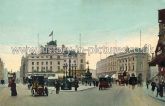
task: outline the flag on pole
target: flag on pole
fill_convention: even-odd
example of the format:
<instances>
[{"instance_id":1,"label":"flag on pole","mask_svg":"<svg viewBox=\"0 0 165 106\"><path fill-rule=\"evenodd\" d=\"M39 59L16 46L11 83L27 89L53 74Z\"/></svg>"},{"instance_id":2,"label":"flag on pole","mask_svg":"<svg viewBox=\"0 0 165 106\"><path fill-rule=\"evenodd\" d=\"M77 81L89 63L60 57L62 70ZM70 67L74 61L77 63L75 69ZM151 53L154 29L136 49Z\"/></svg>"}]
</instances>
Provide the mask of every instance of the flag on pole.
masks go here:
<instances>
[{"instance_id":1,"label":"flag on pole","mask_svg":"<svg viewBox=\"0 0 165 106\"><path fill-rule=\"evenodd\" d=\"M49 35L50 36L48 37L53 36L53 30Z\"/></svg>"}]
</instances>

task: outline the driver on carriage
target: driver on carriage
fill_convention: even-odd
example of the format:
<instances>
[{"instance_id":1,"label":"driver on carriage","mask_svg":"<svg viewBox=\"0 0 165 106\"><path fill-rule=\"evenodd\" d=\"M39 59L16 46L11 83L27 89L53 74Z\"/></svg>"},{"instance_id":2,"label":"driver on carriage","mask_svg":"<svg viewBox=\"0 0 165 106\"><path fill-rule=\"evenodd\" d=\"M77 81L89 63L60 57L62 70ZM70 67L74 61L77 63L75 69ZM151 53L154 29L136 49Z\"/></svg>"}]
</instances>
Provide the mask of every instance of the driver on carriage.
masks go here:
<instances>
[{"instance_id":1,"label":"driver on carriage","mask_svg":"<svg viewBox=\"0 0 165 106\"><path fill-rule=\"evenodd\" d=\"M34 80L32 84L32 88L34 89L38 88L38 81Z\"/></svg>"}]
</instances>

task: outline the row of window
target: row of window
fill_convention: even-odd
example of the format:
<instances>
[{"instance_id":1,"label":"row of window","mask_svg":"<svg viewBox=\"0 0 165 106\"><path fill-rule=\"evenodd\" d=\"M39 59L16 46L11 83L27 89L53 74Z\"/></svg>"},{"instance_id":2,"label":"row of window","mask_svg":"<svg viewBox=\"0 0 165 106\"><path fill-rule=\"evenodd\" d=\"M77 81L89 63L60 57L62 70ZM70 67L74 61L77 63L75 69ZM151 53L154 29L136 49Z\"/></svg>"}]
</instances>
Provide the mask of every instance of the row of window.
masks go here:
<instances>
[{"instance_id":1,"label":"row of window","mask_svg":"<svg viewBox=\"0 0 165 106\"><path fill-rule=\"evenodd\" d=\"M131 60L131 58L127 59L121 59L120 58L119 63L123 62L132 61L130 60L134 61L134 56Z\"/></svg>"},{"instance_id":2,"label":"row of window","mask_svg":"<svg viewBox=\"0 0 165 106\"><path fill-rule=\"evenodd\" d=\"M44 64L48 65L48 62L41 62L41 65L45 65ZM32 62L32 65L35 65L35 62ZM36 62L36 63L38 66L40 62ZM52 65L52 61L50 61L50 65ZM61 63L59 62L58 62L59 64Z\"/></svg>"},{"instance_id":3,"label":"row of window","mask_svg":"<svg viewBox=\"0 0 165 106\"><path fill-rule=\"evenodd\" d=\"M124 69L124 65L120 67L120 70L124 70L124 72L126 70L127 71L131 71L131 66L129 64L128 68L126 64L125 67L125 69ZM134 63L132 66L132 71L134 71Z\"/></svg>"},{"instance_id":4,"label":"row of window","mask_svg":"<svg viewBox=\"0 0 165 106\"><path fill-rule=\"evenodd\" d=\"M37 68L33 67L32 68L32 72L34 70L38 71L42 70L40 71L52 71L52 67L51 65L48 69L47 65L46 67L35 67ZM62 67L58 66L58 70L62 69L60 68Z\"/></svg>"},{"instance_id":5,"label":"row of window","mask_svg":"<svg viewBox=\"0 0 165 106\"><path fill-rule=\"evenodd\" d=\"M41 62L41 65L45 65L44 64L48 65L48 62ZM79 60L82 62L80 63L83 63L83 59ZM57 65L60 65L60 61L56 62L59 64ZM35 62L32 62L32 65L35 65ZM38 66L40 62L36 62L36 63ZM50 65L52 65L52 61L50 61ZM72 61L75 63L76 63L76 60ZM66 60L63 61L66 62Z\"/></svg>"},{"instance_id":6,"label":"row of window","mask_svg":"<svg viewBox=\"0 0 165 106\"><path fill-rule=\"evenodd\" d=\"M52 56L31 56L31 58L48 58L52 59ZM60 56L57 56L57 59L60 59Z\"/></svg>"}]
</instances>

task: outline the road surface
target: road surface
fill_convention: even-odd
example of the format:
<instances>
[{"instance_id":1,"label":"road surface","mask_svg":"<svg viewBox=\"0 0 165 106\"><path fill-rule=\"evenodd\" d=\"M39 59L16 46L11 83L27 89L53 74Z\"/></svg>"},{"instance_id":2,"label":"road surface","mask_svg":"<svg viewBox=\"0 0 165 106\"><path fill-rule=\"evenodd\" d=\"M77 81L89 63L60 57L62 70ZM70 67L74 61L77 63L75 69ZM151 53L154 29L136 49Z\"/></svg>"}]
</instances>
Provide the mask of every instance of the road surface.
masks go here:
<instances>
[{"instance_id":1,"label":"road surface","mask_svg":"<svg viewBox=\"0 0 165 106\"><path fill-rule=\"evenodd\" d=\"M98 88L93 88L88 90L76 92L60 92L60 94L58 95L54 92L47 97L45 96L32 97L31 94L30 90L29 90L23 86L18 86L17 88L18 96L14 97L11 97L10 94L10 88L7 87L0 90L0 106L165 106L165 102L160 101L153 98L144 93L143 89L139 87L132 90L131 88L124 86L113 86L112 88L105 90L99 91Z\"/></svg>"}]
</instances>

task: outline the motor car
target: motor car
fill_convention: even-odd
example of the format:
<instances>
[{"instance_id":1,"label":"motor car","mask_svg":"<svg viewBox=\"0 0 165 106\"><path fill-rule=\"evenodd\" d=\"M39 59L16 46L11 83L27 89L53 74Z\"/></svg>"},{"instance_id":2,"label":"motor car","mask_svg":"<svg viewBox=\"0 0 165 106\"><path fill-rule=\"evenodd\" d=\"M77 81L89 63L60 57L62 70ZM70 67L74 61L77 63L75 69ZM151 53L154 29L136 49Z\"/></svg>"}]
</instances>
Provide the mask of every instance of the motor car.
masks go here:
<instances>
[{"instance_id":1,"label":"motor car","mask_svg":"<svg viewBox=\"0 0 165 106\"><path fill-rule=\"evenodd\" d=\"M61 90L71 90L72 88L72 83L67 79L65 79L61 81Z\"/></svg>"},{"instance_id":2,"label":"motor car","mask_svg":"<svg viewBox=\"0 0 165 106\"><path fill-rule=\"evenodd\" d=\"M48 96L48 89L44 84L44 76L32 76L32 83L31 92L32 96L38 96L36 95L42 96L46 96L44 95Z\"/></svg>"}]
</instances>

